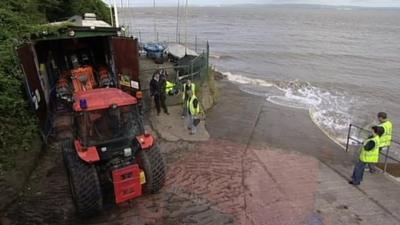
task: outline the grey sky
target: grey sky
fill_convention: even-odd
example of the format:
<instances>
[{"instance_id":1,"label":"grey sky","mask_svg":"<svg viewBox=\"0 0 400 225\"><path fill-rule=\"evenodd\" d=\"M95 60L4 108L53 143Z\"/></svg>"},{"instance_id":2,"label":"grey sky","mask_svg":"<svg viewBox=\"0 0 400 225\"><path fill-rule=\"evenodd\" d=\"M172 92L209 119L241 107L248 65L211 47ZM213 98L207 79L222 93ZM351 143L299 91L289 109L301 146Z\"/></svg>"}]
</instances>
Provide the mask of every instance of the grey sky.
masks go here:
<instances>
[{"instance_id":1,"label":"grey sky","mask_svg":"<svg viewBox=\"0 0 400 225\"><path fill-rule=\"evenodd\" d=\"M373 7L400 7L400 0L246 0L188 0L190 5L204 6L207 5L220 6L224 5L241 4L309 4L336 5L356 6ZM120 6L121 1L123 5L140 6L153 6L153 0L115 0ZM156 0L156 5L163 6L173 6L177 5L178 0ZM113 0L103 0L106 2L112 2ZM180 2L184 2L186 0L180 0Z\"/></svg>"}]
</instances>

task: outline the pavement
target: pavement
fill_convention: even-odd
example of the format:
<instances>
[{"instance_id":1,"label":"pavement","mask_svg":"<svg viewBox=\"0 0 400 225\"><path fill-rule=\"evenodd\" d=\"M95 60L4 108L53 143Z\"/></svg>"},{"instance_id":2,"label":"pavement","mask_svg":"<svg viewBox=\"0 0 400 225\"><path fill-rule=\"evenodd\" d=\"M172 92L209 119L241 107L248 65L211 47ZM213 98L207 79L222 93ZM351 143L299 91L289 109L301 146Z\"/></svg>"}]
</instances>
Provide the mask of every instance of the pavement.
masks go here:
<instances>
[{"instance_id":1,"label":"pavement","mask_svg":"<svg viewBox=\"0 0 400 225\"><path fill-rule=\"evenodd\" d=\"M354 154L347 153L328 138L311 122L306 111L282 107L267 103L264 98L259 98L242 92L234 85L226 81L222 81L219 88L222 94L219 102L208 114L207 128L214 139L221 139L243 145L254 152L268 175L262 178L273 180L272 185L280 185L282 193L290 193L294 190L300 193L305 189L309 190L306 196L312 195L313 208L308 208L307 212L302 216L311 215L308 224L400 224L400 199L399 184L384 175L366 173L362 184L356 187L349 185L348 180L351 175L354 163ZM285 154L299 154L308 157L316 162L313 167L308 163L295 164L299 159L295 157L291 159L285 160ZM284 215L289 217L294 214L284 206L275 203L276 216ZM303 224L301 219L291 223L290 221L257 223L252 224ZM294 203L297 208L296 196L285 195L288 206ZM254 185L260 189L270 190L271 186L265 185L261 181ZM271 152L277 151L282 154L271 159ZM305 198L301 205L308 205L310 200ZM275 195L263 200L268 203ZM287 185L291 186L292 190L286 192ZM308 185L304 185L305 180L311 181ZM268 195L259 194L264 197ZM300 176L297 171L301 171Z\"/></svg>"},{"instance_id":2,"label":"pavement","mask_svg":"<svg viewBox=\"0 0 400 225\"><path fill-rule=\"evenodd\" d=\"M168 106L169 115L161 112L158 116L153 108L150 114L150 120L153 127L159 136L165 140L172 142L183 141L196 142L203 141L207 141L210 137L205 127L205 122L203 119L197 127L197 134L191 135L187 127L186 118L181 118L182 110L181 106Z\"/></svg>"}]
</instances>

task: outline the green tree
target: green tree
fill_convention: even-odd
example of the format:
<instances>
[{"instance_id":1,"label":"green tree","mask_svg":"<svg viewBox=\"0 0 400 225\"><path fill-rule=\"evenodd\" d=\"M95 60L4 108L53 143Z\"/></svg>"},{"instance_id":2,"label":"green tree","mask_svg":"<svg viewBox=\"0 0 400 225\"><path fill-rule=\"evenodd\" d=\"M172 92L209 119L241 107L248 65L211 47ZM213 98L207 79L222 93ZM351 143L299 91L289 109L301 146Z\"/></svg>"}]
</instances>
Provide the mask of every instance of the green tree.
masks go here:
<instances>
[{"instance_id":1,"label":"green tree","mask_svg":"<svg viewBox=\"0 0 400 225\"><path fill-rule=\"evenodd\" d=\"M110 11L106 4L101 0L88 0L84 1L78 0L69 0L72 12L73 12L77 14L82 14L87 12L91 12L96 13L97 17L107 22L110 22Z\"/></svg>"},{"instance_id":2,"label":"green tree","mask_svg":"<svg viewBox=\"0 0 400 225\"><path fill-rule=\"evenodd\" d=\"M28 34L34 31L37 25L59 20L63 20L74 15L80 15L86 12L93 12L97 14L99 18L109 22L109 10L106 4L100 0L0 0L0 173L6 169L12 168L15 154L19 151L29 151L33 139L38 137L38 132L34 115L28 103L22 81L23 76L15 53L15 49L23 40Z\"/></svg>"},{"instance_id":3,"label":"green tree","mask_svg":"<svg viewBox=\"0 0 400 225\"><path fill-rule=\"evenodd\" d=\"M99 19L101 19L107 22L110 22L110 12L108 6L101 0L84 0L86 1L80 0L45 0L42 7L40 7L44 10L43 12L46 16L49 21L55 21L65 19L71 16L76 15L81 15L88 12L92 13L96 13Z\"/></svg>"},{"instance_id":4,"label":"green tree","mask_svg":"<svg viewBox=\"0 0 400 225\"><path fill-rule=\"evenodd\" d=\"M2 0L0 4L0 171L8 168L13 165L13 157L17 151L29 150L30 143L36 135L37 131L35 125L35 121L32 116L29 105L25 99L25 93L21 84L22 74L18 66L18 61L15 55L14 49L18 45L24 34L28 33L34 24L45 22L44 16L41 12L37 10L38 6L36 0Z\"/></svg>"}]
</instances>

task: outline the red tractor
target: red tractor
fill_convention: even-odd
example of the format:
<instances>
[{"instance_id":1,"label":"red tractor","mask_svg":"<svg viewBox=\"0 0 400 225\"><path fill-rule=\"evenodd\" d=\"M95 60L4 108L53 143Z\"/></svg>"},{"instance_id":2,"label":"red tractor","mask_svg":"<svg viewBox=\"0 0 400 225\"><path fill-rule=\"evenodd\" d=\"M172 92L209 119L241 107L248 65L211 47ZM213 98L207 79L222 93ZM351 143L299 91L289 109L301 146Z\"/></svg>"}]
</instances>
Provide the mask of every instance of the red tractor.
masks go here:
<instances>
[{"instance_id":1,"label":"red tractor","mask_svg":"<svg viewBox=\"0 0 400 225\"><path fill-rule=\"evenodd\" d=\"M62 145L65 165L67 169L70 186L76 208L80 215L90 215L100 210L103 205L103 197L113 192L112 198L117 204L140 196L144 193L155 193L163 186L165 179L165 165L159 149L152 135L145 133L136 98L116 88L105 88L76 93L73 106L76 129L76 137L72 140L66 140Z\"/></svg>"},{"instance_id":2,"label":"red tractor","mask_svg":"<svg viewBox=\"0 0 400 225\"><path fill-rule=\"evenodd\" d=\"M163 186L166 174L165 163L153 136L145 131L141 111L141 96L139 74L138 46L137 39L121 36L121 30L96 19L94 14L88 14L83 18L72 17L68 22L77 24L61 28L58 34L53 35L43 32L44 37L33 37L17 49L25 77L25 88L37 115L43 140L47 142L48 137L54 136L57 140L62 142L63 159L66 167L72 195L78 214L85 216L91 215L102 209L104 203L122 203L138 197L145 193L155 193Z\"/></svg>"}]
</instances>

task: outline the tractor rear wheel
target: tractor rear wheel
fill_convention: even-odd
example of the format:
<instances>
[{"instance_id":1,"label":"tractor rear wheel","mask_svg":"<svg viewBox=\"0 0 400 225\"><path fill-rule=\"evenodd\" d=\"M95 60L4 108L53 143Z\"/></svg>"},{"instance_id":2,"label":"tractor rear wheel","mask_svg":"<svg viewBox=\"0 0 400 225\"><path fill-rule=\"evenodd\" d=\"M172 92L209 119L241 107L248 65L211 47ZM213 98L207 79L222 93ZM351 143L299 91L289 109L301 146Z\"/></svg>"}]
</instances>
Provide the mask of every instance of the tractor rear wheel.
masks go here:
<instances>
[{"instance_id":1,"label":"tractor rear wheel","mask_svg":"<svg viewBox=\"0 0 400 225\"><path fill-rule=\"evenodd\" d=\"M78 214L83 217L89 216L94 214L98 212L102 209L103 204L102 193L99 180L95 166L87 163L80 159L74 148L73 149L72 141L69 140L64 142L63 147L63 154L64 162L66 166L68 174L68 178L73 200Z\"/></svg>"},{"instance_id":2,"label":"tractor rear wheel","mask_svg":"<svg viewBox=\"0 0 400 225\"><path fill-rule=\"evenodd\" d=\"M166 175L165 162L159 149L158 145L154 145L151 149L141 150L138 153L138 161L140 168L144 170L146 182L143 186L144 193L156 193L161 189L164 184Z\"/></svg>"}]
</instances>

